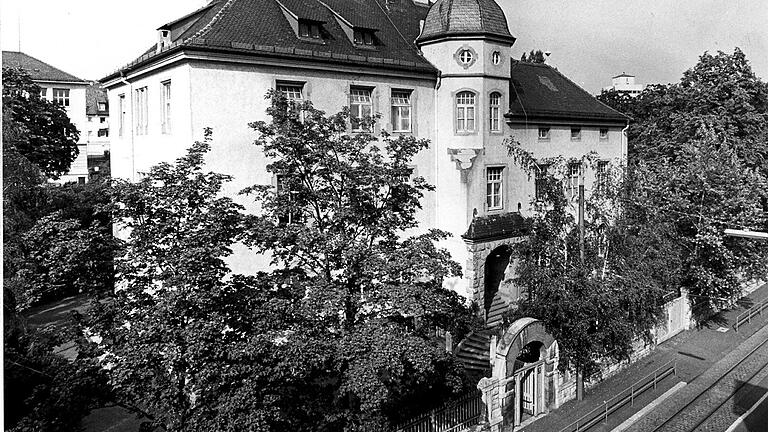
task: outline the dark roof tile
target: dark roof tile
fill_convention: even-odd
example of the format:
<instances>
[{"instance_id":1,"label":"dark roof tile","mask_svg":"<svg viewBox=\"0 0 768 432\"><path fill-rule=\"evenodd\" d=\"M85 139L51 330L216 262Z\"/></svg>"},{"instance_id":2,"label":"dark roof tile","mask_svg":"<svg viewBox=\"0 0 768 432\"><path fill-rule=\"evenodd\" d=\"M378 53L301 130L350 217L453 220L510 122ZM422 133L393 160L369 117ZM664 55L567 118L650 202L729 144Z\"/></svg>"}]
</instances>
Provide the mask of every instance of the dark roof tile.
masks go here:
<instances>
[{"instance_id":1,"label":"dark roof tile","mask_svg":"<svg viewBox=\"0 0 768 432\"><path fill-rule=\"evenodd\" d=\"M2 51L2 59L3 67L11 67L24 69L34 81L74 82L81 83L87 83L85 81L33 57L22 52L8 51Z\"/></svg>"},{"instance_id":2,"label":"dark roof tile","mask_svg":"<svg viewBox=\"0 0 768 432\"><path fill-rule=\"evenodd\" d=\"M525 119L541 118L570 120L605 120L619 122L626 122L629 117L607 106L555 69L545 64L541 64L522 62L513 62L511 66L510 97L510 107L506 117Z\"/></svg>"},{"instance_id":3,"label":"dark roof tile","mask_svg":"<svg viewBox=\"0 0 768 432\"><path fill-rule=\"evenodd\" d=\"M188 27L180 34L176 35L173 28L171 45L158 54L153 46L136 60L103 79L109 79L124 71L134 68L155 57L171 50L211 47L256 55L265 52L271 52L276 56L295 56L296 52L306 53L301 58L333 58L356 64L381 65L383 62L371 61L370 58L391 59L390 67L408 68L431 73L436 72L434 67L420 55L414 41L419 32L419 21L425 18L428 9L409 0L298 0L220 0L208 8L189 15L194 16L195 22L179 20L173 21ZM323 42L305 40L297 36L277 1L296 14L312 16L314 20L323 22ZM332 8L346 19L360 27L377 29L376 36L380 44L373 47L358 47L351 42L328 6Z\"/></svg>"},{"instance_id":4,"label":"dark roof tile","mask_svg":"<svg viewBox=\"0 0 768 432\"><path fill-rule=\"evenodd\" d=\"M518 213L502 213L504 214L476 217L472 220L466 233L462 235L462 238L469 241L487 241L491 240L524 236L528 234L530 227L529 222Z\"/></svg>"},{"instance_id":5,"label":"dark roof tile","mask_svg":"<svg viewBox=\"0 0 768 432\"><path fill-rule=\"evenodd\" d=\"M98 103L108 103L106 90L102 88L98 82L90 82L86 90L86 115L108 115L108 110L98 110Z\"/></svg>"}]
</instances>

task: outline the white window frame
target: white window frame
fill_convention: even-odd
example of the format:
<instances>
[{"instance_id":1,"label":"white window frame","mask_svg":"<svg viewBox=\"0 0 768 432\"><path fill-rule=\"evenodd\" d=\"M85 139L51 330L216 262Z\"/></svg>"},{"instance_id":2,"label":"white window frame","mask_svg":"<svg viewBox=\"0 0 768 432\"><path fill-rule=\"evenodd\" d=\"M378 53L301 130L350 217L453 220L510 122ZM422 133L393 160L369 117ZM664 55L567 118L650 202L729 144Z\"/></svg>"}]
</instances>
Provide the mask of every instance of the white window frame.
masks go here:
<instances>
[{"instance_id":1,"label":"white window frame","mask_svg":"<svg viewBox=\"0 0 768 432\"><path fill-rule=\"evenodd\" d=\"M486 168L486 207L488 211L501 210L504 208L504 166L490 166Z\"/></svg>"},{"instance_id":2,"label":"white window frame","mask_svg":"<svg viewBox=\"0 0 768 432\"><path fill-rule=\"evenodd\" d=\"M598 161L596 166L595 179L595 188L599 191L605 189L608 178L609 172L609 161Z\"/></svg>"},{"instance_id":3,"label":"white window frame","mask_svg":"<svg viewBox=\"0 0 768 432\"><path fill-rule=\"evenodd\" d=\"M52 98L53 102L61 105L65 107L70 107L70 89L53 88L52 94Z\"/></svg>"},{"instance_id":4,"label":"white window frame","mask_svg":"<svg viewBox=\"0 0 768 432\"><path fill-rule=\"evenodd\" d=\"M43 87L41 87L40 90L40 98L42 99L46 99L47 92L47 88Z\"/></svg>"},{"instance_id":5,"label":"white window frame","mask_svg":"<svg viewBox=\"0 0 768 432\"><path fill-rule=\"evenodd\" d=\"M391 114L392 128L393 132L404 133L412 132L412 115L413 111L412 106L412 101L411 97L412 93L410 90L401 90L393 89L391 92ZM405 112L408 114L403 114Z\"/></svg>"},{"instance_id":6,"label":"white window frame","mask_svg":"<svg viewBox=\"0 0 768 432\"><path fill-rule=\"evenodd\" d=\"M489 97L489 124L491 132L501 132L501 93L497 92L492 92Z\"/></svg>"},{"instance_id":7,"label":"white window frame","mask_svg":"<svg viewBox=\"0 0 768 432\"><path fill-rule=\"evenodd\" d=\"M599 139L602 140L608 140L609 136L609 129L607 128L600 128L599 131Z\"/></svg>"},{"instance_id":8,"label":"white window frame","mask_svg":"<svg viewBox=\"0 0 768 432\"><path fill-rule=\"evenodd\" d=\"M168 80L161 82L161 130L162 134L171 134L172 127L171 116L171 80Z\"/></svg>"},{"instance_id":9,"label":"white window frame","mask_svg":"<svg viewBox=\"0 0 768 432\"><path fill-rule=\"evenodd\" d=\"M463 65L468 66L472 64L474 57L473 52L468 49L463 49L459 54L459 62Z\"/></svg>"},{"instance_id":10,"label":"white window frame","mask_svg":"<svg viewBox=\"0 0 768 432\"><path fill-rule=\"evenodd\" d=\"M568 168L567 187L570 198L572 199L578 196L579 190L579 185L581 174L582 164L577 162L575 163L569 163Z\"/></svg>"},{"instance_id":11,"label":"white window frame","mask_svg":"<svg viewBox=\"0 0 768 432\"><path fill-rule=\"evenodd\" d=\"M287 100L292 101L299 101L299 102L304 100L303 89L304 91L304 85L300 83L288 82L278 82L276 85L276 91L281 92L285 96Z\"/></svg>"},{"instance_id":12,"label":"white window frame","mask_svg":"<svg viewBox=\"0 0 768 432\"><path fill-rule=\"evenodd\" d=\"M135 89L135 107L134 111L135 113L136 135L146 135L148 132L148 87L145 86L140 88Z\"/></svg>"},{"instance_id":13,"label":"white window frame","mask_svg":"<svg viewBox=\"0 0 768 432\"><path fill-rule=\"evenodd\" d=\"M543 126L539 126L538 129L538 140L549 140L551 136L551 128L549 127Z\"/></svg>"},{"instance_id":14,"label":"white window frame","mask_svg":"<svg viewBox=\"0 0 768 432\"><path fill-rule=\"evenodd\" d=\"M359 121L367 116L371 116L373 112L373 91L371 88L363 87L350 87L350 96L349 105L351 118L352 130L354 132L366 132L370 131L370 127L366 127Z\"/></svg>"},{"instance_id":15,"label":"white window frame","mask_svg":"<svg viewBox=\"0 0 768 432\"><path fill-rule=\"evenodd\" d=\"M465 90L457 93L455 99L455 109L456 131L458 133L472 133L476 132L476 94L471 91Z\"/></svg>"}]
</instances>

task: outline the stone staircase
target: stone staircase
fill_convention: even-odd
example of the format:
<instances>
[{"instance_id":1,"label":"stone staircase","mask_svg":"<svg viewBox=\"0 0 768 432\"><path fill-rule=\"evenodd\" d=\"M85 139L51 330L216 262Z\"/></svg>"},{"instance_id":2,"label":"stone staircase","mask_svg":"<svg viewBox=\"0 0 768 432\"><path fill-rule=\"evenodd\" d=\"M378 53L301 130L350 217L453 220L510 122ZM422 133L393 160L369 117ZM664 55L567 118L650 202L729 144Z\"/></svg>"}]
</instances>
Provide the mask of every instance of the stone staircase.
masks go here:
<instances>
[{"instance_id":1,"label":"stone staircase","mask_svg":"<svg viewBox=\"0 0 768 432\"><path fill-rule=\"evenodd\" d=\"M454 352L465 368L470 375L485 376L491 370L490 361L490 344L491 330L482 330L482 331L471 333L459 343Z\"/></svg>"},{"instance_id":2,"label":"stone staircase","mask_svg":"<svg viewBox=\"0 0 768 432\"><path fill-rule=\"evenodd\" d=\"M493 300L487 314L486 325L488 328L492 328L501 325L502 321L502 317L503 313L507 310L507 305L505 301L501 297L498 291L494 296Z\"/></svg>"}]
</instances>

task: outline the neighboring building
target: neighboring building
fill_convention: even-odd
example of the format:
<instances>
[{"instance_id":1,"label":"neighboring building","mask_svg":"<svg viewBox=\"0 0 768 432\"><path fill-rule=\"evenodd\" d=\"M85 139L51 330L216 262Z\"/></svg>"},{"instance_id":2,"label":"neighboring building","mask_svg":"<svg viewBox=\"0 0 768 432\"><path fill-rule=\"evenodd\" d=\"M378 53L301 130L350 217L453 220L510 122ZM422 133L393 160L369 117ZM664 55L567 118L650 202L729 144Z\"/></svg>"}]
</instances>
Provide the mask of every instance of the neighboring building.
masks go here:
<instances>
[{"instance_id":1,"label":"neighboring building","mask_svg":"<svg viewBox=\"0 0 768 432\"><path fill-rule=\"evenodd\" d=\"M109 166L110 139L109 138L109 107L107 93L105 89L97 82L91 81L86 89L86 112L87 120L85 133L87 146L87 162L90 175L99 175L101 170Z\"/></svg>"},{"instance_id":2,"label":"neighboring building","mask_svg":"<svg viewBox=\"0 0 768 432\"><path fill-rule=\"evenodd\" d=\"M88 171L87 146L88 138L85 132L87 128L86 107L86 90L88 82L65 72L22 52L2 51L3 67L22 68L41 89L41 97L60 104L64 107L71 121L80 133L78 144L79 153L77 157L72 163L68 172L60 177L59 182L76 182L83 183L87 182L89 175Z\"/></svg>"},{"instance_id":3,"label":"neighboring building","mask_svg":"<svg viewBox=\"0 0 768 432\"><path fill-rule=\"evenodd\" d=\"M612 78L612 85L603 89L603 90L608 91L614 90L620 92L626 93L633 97L637 96L645 89L646 85L642 84L636 83L635 76L623 73Z\"/></svg>"},{"instance_id":4,"label":"neighboring building","mask_svg":"<svg viewBox=\"0 0 768 432\"><path fill-rule=\"evenodd\" d=\"M333 113L345 106L363 112L383 113L376 130L430 139L432 145L415 157L416 173L437 187L435 192L424 195L420 229L438 228L454 233L443 245L463 267L463 277L447 282L450 287L478 303L489 327L500 324L501 313L518 299L519 292L508 280L514 269L509 246L525 235L524 217L531 214L537 182L510 159L505 140L511 136L536 157L578 158L595 151L603 165L626 160L626 116L602 104L551 66L518 62L510 59L514 37L510 34L504 13L494 0L439 0L431 5L410 0L215 0L199 10L158 28L158 43L134 61L102 79L113 111L110 134L113 176L135 180L152 165L181 156L206 127L213 127L214 144L207 160L210 169L235 177L225 192L255 212L255 205L236 192L252 184L277 184L266 168L267 158L252 143L256 135L247 123L266 119L266 90L277 89L294 98L311 100L316 107ZM571 397L573 381L555 373L557 349L551 340L542 346L548 359L523 386L521 392L529 391L529 405L516 404L516 423L522 413L539 414ZM238 247L230 263L235 272L252 272L268 266L267 260ZM490 333L480 341L485 358L462 357L468 369L488 374ZM583 171L588 191L597 174L586 166L574 165L570 186ZM502 355L515 357L520 347L510 350L509 339Z\"/></svg>"}]
</instances>

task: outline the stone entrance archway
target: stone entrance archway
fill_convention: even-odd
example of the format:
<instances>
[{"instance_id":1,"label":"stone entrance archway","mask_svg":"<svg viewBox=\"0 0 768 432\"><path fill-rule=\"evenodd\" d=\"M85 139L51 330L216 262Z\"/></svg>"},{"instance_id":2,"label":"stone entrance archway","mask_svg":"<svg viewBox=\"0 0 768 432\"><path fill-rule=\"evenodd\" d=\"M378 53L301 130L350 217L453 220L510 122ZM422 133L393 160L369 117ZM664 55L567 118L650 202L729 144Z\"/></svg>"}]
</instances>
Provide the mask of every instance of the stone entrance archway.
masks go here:
<instances>
[{"instance_id":1,"label":"stone entrance archway","mask_svg":"<svg viewBox=\"0 0 768 432\"><path fill-rule=\"evenodd\" d=\"M498 430L506 424L520 425L524 419L541 415L557 407L557 367L559 356L557 341L545 330L542 322L532 318L521 318L507 328L496 345L495 355L492 359L492 377L481 380L478 386L483 392L487 410L487 418L492 430Z\"/></svg>"}]
</instances>

